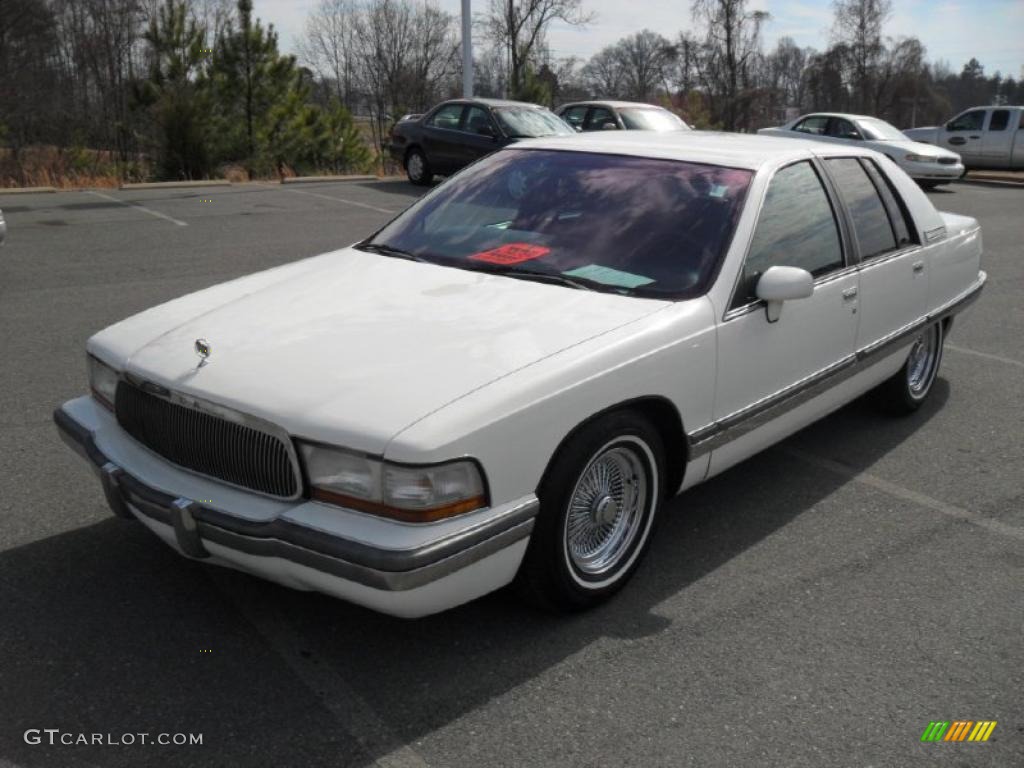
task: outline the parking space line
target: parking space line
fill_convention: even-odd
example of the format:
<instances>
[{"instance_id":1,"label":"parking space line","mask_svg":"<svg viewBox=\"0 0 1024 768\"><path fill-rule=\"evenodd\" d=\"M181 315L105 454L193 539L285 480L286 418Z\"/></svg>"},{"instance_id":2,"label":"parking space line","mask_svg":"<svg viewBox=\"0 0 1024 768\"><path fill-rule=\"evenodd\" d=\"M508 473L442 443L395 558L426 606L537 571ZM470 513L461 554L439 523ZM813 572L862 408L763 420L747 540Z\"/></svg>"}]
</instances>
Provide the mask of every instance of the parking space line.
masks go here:
<instances>
[{"instance_id":1,"label":"parking space line","mask_svg":"<svg viewBox=\"0 0 1024 768\"><path fill-rule=\"evenodd\" d=\"M182 227L189 226L186 222L174 218L159 212L150 209L136 203L125 201L104 193L89 190L88 193L111 201L119 203L127 207L132 207L155 217L160 218Z\"/></svg>"},{"instance_id":2,"label":"parking space line","mask_svg":"<svg viewBox=\"0 0 1024 768\"><path fill-rule=\"evenodd\" d=\"M856 470L833 460L813 455L799 449L783 448L782 452L817 467L865 485L894 497L971 524L999 535L1024 540L1024 528L1018 528L934 498L927 495L896 484L869 473Z\"/></svg>"},{"instance_id":3,"label":"parking space line","mask_svg":"<svg viewBox=\"0 0 1024 768\"><path fill-rule=\"evenodd\" d=\"M991 353L982 352L947 343L945 347L956 352L963 354L971 355L982 358L992 360L1011 365L1024 368L1024 362L1010 358Z\"/></svg>"},{"instance_id":4,"label":"parking space line","mask_svg":"<svg viewBox=\"0 0 1024 768\"><path fill-rule=\"evenodd\" d=\"M335 202L339 202L387 214L396 214L401 211L391 209L387 209L343 198L335 197L313 192L288 188L281 190L296 194L301 194Z\"/></svg>"},{"instance_id":5,"label":"parking space line","mask_svg":"<svg viewBox=\"0 0 1024 768\"><path fill-rule=\"evenodd\" d=\"M310 641L296 632L277 608L266 600L255 601L252 596L234 587L223 574L213 572L208 575L221 593L230 601L299 679L337 720L343 729L356 739L371 756L391 745L402 745L374 759L373 765L383 768L429 768L424 759L402 741L364 699L342 676L332 672L329 666L304 657L300 651Z\"/></svg>"}]
</instances>

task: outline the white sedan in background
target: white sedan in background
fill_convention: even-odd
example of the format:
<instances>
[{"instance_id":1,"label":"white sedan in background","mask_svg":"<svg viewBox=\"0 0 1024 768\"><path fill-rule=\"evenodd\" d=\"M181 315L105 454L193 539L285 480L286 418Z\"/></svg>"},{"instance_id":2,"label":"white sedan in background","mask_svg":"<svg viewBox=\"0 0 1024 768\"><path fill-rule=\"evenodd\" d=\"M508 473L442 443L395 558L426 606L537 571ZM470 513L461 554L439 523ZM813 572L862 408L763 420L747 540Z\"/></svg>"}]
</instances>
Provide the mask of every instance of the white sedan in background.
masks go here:
<instances>
[{"instance_id":1,"label":"white sedan in background","mask_svg":"<svg viewBox=\"0 0 1024 768\"><path fill-rule=\"evenodd\" d=\"M860 115L831 113L815 113L805 115L778 127L761 129L758 133L764 135L801 138L869 148L888 156L924 188L930 188L956 180L964 174L965 168L958 154L940 147L930 146L912 140L892 125L878 118Z\"/></svg>"},{"instance_id":2,"label":"white sedan in background","mask_svg":"<svg viewBox=\"0 0 1024 768\"><path fill-rule=\"evenodd\" d=\"M564 610L580 610L608 598L627 581L644 556L664 501L738 463L871 389L886 410L910 413L929 397L954 316L979 296L985 281L979 225L973 218L939 212L905 173L871 149L733 134L620 131L523 141L484 158L441 184L376 233L358 244L195 292L113 325L87 341L91 391L55 410L62 437L95 468L114 513L141 522L181 554L410 618L444 610L513 582L533 601ZM88 563L70 565L87 578Z\"/></svg>"}]
</instances>

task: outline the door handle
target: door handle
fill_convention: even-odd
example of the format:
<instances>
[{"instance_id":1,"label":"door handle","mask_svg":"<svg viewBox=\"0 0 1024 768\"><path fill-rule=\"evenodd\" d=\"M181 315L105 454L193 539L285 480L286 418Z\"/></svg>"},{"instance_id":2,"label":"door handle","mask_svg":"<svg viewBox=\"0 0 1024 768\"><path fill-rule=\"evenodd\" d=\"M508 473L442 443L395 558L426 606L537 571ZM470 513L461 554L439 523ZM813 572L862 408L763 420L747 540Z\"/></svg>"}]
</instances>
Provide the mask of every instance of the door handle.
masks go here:
<instances>
[{"instance_id":1,"label":"door handle","mask_svg":"<svg viewBox=\"0 0 1024 768\"><path fill-rule=\"evenodd\" d=\"M858 291L857 287L851 287L842 291L842 296L844 300L849 301L856 298Z\"/></svg>"},{"instance_id":2,"label":"door handle","mask_svg":"<svg viewBox=\"0 0 1024 768\"><path fill-rule=\"evenodd\" d=\"M962 145L966 143L966 139L960 136L955 136L948 139L948 143L952 145Z\"/></svg>"},{"instance_id":3,"label":"door handle","mask_svg":"<svg viewBox=\"0 0 1024 768\"><path fill-rule=\"evenodd\" d=\"M978 139L981 137L978 135L972 135L968 138L973 139Z\"/></svg>"},{"instance_id":4,"label":"door handle","mask_svg":"<svg viewBox=\"0 0 1024 768\"><path fill-rule=\"evenodd\" d=\"M917 261L912 264L912 271L915 273L923 273L925 265L923 261Z\"/></svg>"}]
</instances>

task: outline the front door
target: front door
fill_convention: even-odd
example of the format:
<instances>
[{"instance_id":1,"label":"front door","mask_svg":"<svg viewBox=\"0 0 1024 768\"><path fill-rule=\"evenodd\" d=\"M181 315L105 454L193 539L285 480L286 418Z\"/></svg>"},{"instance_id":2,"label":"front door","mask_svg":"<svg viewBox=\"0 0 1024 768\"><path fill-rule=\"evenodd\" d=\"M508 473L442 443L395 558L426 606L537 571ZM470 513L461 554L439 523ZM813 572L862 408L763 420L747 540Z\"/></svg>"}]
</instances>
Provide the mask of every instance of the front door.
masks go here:
<instances>
[{"instance_id":1,"label":"front door","mask_svg":"<svg viewBox=\"0 0 1024 768\"><path fill-rule=\"evenodd\" d=\"M982 160L982 133L984 126L986 114L986 109L976 109L965 112L948 122L940 134L939 145L958 153L966 166Z\"/></svg>"},{"instance_id":2,"label":"front door","mask_svg":"<svg viewBox=\"0 0 1024 768\"><path fill-rule=\"evenodd\" d=\"M428 161L433 171L446 176L459 166L458 149L461 140L460 125L464 108L464 104L448 104L441 107L428 118L423 130L423 142Z\"/></svg>"},{"instance_id":3,"label":"front door","mask_svg":"<svg viewBox=\"0 0 1024 768\"><path fill-rule=\"evenodd\" d=\"M487 110L479 106L472 105L467 107L463 119L463 133L462 144L459 151L460 157L460 167L468 164L496 150L499 146L497 138L499 134L497 128Z\"/></svg>"},{"instance_id":4,"label":"front door","mask_svg":"<svg viewBox=\"0 0 1024 768\"><path fill-rule=\"evenodd\" d=\"M801 161L778 169L770 183L730 306L718 329L719 362L714 417L725 429L739 435L750 429L769 403L783 401L806 383L847 362L854 352L858 318L858 276L855 268L847 263L838 218L817 168L809 161ZM785 302L777 322L769 322L763 305L754 294L758 278L771 266L793 266L808 270L815 279L814 293L808 298ZM776 438L769 428L749 437L743 449L745 455L769 444ZM726 445L712 454L711 473L735 459Z\"/></svg>"}]
</instances>

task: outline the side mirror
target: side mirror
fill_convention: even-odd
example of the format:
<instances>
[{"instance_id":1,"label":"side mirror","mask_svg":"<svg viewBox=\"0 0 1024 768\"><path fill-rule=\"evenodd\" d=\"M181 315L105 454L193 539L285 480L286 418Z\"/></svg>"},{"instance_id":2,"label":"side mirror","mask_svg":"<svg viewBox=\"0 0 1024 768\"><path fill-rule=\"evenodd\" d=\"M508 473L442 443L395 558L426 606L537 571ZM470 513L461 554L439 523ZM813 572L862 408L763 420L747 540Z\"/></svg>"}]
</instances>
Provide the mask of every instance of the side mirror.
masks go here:
<instances>
[{"instance_id":1,"label":"side mirror","mask_svg":"<svg viewBox=\"0 0 1024 768\"><path fill-rule=\"evenodd\" d=\"M813 277L808 271L801 268L785 266L773 266L764 272L758 280L755 291L757 297L766 302L766 314L768 322L777 322L781 315L783 302L810 297L813 293L814 287Z\"/></svg>"}]
</instances>

